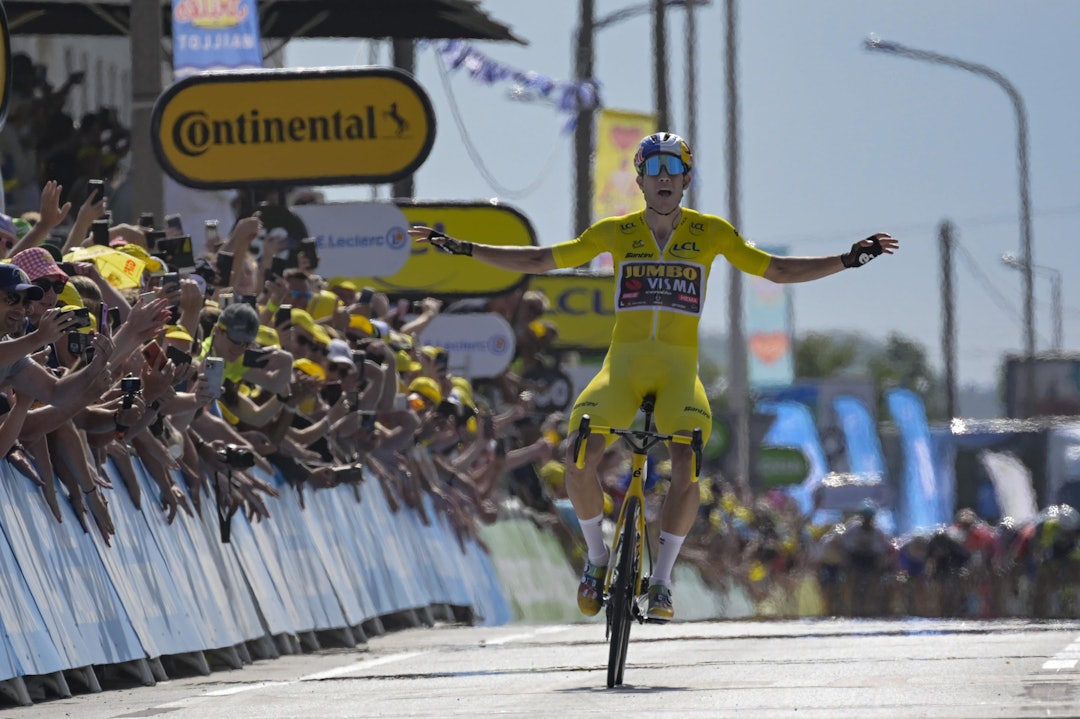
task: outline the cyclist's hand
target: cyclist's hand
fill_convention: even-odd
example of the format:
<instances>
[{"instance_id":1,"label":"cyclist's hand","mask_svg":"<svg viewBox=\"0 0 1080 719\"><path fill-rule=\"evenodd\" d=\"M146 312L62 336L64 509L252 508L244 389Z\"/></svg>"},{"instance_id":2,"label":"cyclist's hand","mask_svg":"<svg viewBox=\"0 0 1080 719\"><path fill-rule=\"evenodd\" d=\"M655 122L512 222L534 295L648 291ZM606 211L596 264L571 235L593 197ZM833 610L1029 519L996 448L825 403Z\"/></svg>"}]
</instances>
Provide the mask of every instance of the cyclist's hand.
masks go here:
<instances>
[{"instance_id":1,"label":"cyclist's hand","mask_svg":"<svg viewBox=\"0 0 1080 719\"><path fill-rule=\"evenodd\" d=\"M877 233L865 239L854 243L850 251L841 255L841 259L845 267L852 268L860 267L883 253L892 254L898 248L899 242L886 233Z\"/></svg>"},{"instance_id":2,"label":"cyclist's hand","mask_svg":"<svg viewBox=\"0 0 1080 719\"><path fill-rule=\"evenodd\" d=\"M418 242L431 244L435 247L450 254L471 256L473 251L473 243L455 239L442 232L426 226L414 226L407 232Z\"/></svg>"}]
</instances>

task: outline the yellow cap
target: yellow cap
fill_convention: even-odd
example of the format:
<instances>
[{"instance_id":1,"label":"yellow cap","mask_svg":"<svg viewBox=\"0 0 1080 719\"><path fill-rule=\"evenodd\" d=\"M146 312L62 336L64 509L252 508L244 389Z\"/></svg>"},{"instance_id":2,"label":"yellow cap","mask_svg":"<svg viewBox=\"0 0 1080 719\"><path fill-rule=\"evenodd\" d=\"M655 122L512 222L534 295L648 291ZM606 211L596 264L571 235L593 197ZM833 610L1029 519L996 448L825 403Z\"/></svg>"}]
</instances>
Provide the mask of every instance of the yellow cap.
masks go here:
<instances>
[{"instance_id":1,"label":"yellow cap","mask_svg":"<svg viewBox=\"0 0 1080 719\"><path fill-rule=\"evenodd\" d=\"M334 293L324 290L315 294L308 303L307 308L308 313L316 320L332 316L337 308L341 305L341 301Z\"/></svg>"},{"instance_id":2,"label":"yellow cap","mask_svg":"<svg viewBox=\"0 0 1080 719\"><path fill-rule=\"evenodd\" d=\"M67 306L84 307L85 303L75 287L71 282L65 284L63 291L58 296L58 303Z\"/></svg>"},{"instance_id":3,"label":"yellow cap","mask_svg":"<svg viewBox=\"0 0 1080 719\"><path fill-rule=\"evenodd\" d=\"M166 333L165 337L169 339L179 339L190 343L194 341L193 338L187 330L183 326L177 325L166 325L165 328Z\"/></svg>"},{"instance_id":4,"label":"yellow cap","mask_svg":"<svg viewBox=\"0 0 1080 719\"><path fill-rule=\"evenodd\" d=\"M396 359L396 370L399 372L413 372L422 370L424 366L417 362L404 350L400 350L395 353Z\"/></svg>"},{"instance_id":5,"label":"yellow cap","mask_svg":"<svg viewBox=\"0 0 1080 719\"><path fill-rule=\"evenodd\" d=\"M331 290L339 288L354 291L358 291L356 284L350 280L336 277L330 280L327 286L328 289Z\"/></svg>"},{"instance_id":6,"label":"yellow cap","mask_svg":"<svg viewBox=\"0 0 1080 719\"><path fill-rule=\"evenodd\" d=\"M256 339L257 344L262 347L280 347L280 340L276 329L264 325L260 325Z\"/></svg>"},{"instance_id":7,"label":"yellow cap","mask_svg":"<svg viewBox=\"0 0 1080 719\"><path fill-rule=\"evenodd\" d=\"M316 341L317 341L324 346L329 346L332 338L326 329L321 325L315 324L312 333Z\"/></svg>"},{"instance_id":8,"label":"yellow cap","mask_svg":"<svg viewBox=\"0 0 1080 719\"><path fill-rule=\"evenodd\" d=\"M291 311L291 323L303 329L313 335L315 334L317 326L313 317L305 310L294 307Z\"/></svg>"},{"instance_id":9,"label":"yellow cap","mask_svg":"<svg viewBox=\"0 0 1080 719\"><path fill-rule=\"evenodd\" d=\"M428 377L419 377L411 381L408 391L418 393L436 405L442 401L442 393L437 382L433 379Z\"/></svg>"},{"instance_id":10,"label":"yellow cap","mask_svg":"<svg viewBox=\"0 0 1080 719\"><path fill-rule=\"evenodd\" d=\"M326 374L323 368L314 362L305 358L294 359L293 367L300 370L313 377L320 379L326 379Z\"/></svg>"},{"instance_id":11,"label":"yellow cap","mask_svg":"<svg viewBox=\"0 0 1080 719\"><path fill-rule=\"evenodd\" d=\"M358 330L369 336L375 335L375 332L372 323L367 317L357 314L351 314L350 319L349 328L353 330Z\"/></svg>"}]
</instances>

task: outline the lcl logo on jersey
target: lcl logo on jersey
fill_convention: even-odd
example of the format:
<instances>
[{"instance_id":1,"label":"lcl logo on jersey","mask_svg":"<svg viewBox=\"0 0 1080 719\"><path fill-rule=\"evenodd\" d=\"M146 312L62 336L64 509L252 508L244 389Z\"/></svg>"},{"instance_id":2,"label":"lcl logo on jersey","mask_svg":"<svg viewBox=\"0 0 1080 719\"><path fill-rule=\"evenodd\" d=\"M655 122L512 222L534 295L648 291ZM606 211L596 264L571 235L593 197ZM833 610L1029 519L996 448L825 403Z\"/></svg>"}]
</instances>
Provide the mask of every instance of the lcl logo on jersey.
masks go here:
<instances>
[{"instance_id":1,"label":"lcl logo on jersey","mask_svg":"<svg viewBox=\"0 0 1080 719\"><path fill-rule=\"evenodd\" d=\"M689 231L691 235L702 235L705 231L705 224L702 222L690 222L689 225Z\"/></svg>"},{"instance_id":2,"label":"lcl logo on jersey","mask_svg":"<svg viewBox=\"0 0 1080 719\"><path fill-rule=\"evenodd\" d=\"M636 226L636 222L629 222L620 224L620 231L625 234L631 234L635 230Z\"/></svg>"},{"instance_id":3,"label":"lcl logo on jersey","mask_svg":"<svg viewBox=\"0 0 1080 719\"><path fill-rule=\"evenodd\" d=\"M690 258L701 252L694 241L686 241L672 246L671 253L674 257L683 258Z\"/></svg>"}]
</instances>

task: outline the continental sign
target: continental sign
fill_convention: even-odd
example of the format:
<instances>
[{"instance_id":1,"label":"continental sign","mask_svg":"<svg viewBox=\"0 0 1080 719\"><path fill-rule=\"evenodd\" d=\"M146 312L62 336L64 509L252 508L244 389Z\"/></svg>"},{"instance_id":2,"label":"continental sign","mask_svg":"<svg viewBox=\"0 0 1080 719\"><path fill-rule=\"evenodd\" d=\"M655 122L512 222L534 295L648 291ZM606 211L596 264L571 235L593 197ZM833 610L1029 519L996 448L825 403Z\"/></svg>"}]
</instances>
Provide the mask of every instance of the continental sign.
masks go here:
<instances>
[{"instance_id":1,"label":"continental sign","mask_svg":"<svg viewBox=\"0 0 1080 719\"><path fill-rule=\"evenodd\" d=\"M615 321L614 300L614 277L610 274L576 273L553 273L534 276L530 282L530 289L541 290L548 298L552 308L543 318L553 320L559 330L555 348L605 352L609 346Z\"/></svg>"},{"instance_id":2,"label":"continental sign","mask_svg":"<svg viewBox=\"0 0 1080 719\"><path fill-rule=\"evenodd\" d=\"M469 257L449 255L427 244L413 243L408 261L393 275L357 279L364 284L391 295L420 297L434 295L450 298L501 294L521 286L526 279L523 274L493 268ZM491 203L435 204L418 203L414 204L398 203L409 225L422 225L434 228L454 237L485 244L507 246L528 246L537 244L534 230L525 216L513 207Z\"/></svg>"},{"instance_id":3,"label":"continental sign","mask_svg":"<svg viewBox=\"0 0 1080 719\"><path fill-rule=\"evenodd\" d=\"M165 171L184 186L207 189L286 184L343 184L392 182L412 174L428 156L434 141L435 117L429 98L412 76L392 68L347 68L311 70L267 70L196 74L173 85L156 101L152 117L152 139L157 157Z\"/></svg>"}]
</instances>

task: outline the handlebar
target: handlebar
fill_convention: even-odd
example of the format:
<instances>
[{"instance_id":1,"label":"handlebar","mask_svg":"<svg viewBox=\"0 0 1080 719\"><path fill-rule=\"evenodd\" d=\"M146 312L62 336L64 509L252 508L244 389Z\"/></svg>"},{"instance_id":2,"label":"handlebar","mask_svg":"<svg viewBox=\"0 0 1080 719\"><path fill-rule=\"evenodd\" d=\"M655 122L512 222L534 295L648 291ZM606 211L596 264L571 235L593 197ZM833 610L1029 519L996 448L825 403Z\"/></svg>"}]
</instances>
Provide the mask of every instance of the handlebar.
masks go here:
<instances>
[{"instance_id":1,"label":"handlebar","mask_svg":"<svg viewBox=\"0 0 1080 719\"><path fill-rule=\"evenodd\" d=\"M689 445L694 453L694 476L699 478L702 466L703 434L701 428L694 428L691 436L658 433L650 430L635 430L591 425L591 418L587 414L582 416L574 442L574 463L579 469L584 467L584 449L585 441L590 434L607 434L620 436L629 444L635 453L644 454L652 447L664 441Z\"/></svg>"}]
</instances>

